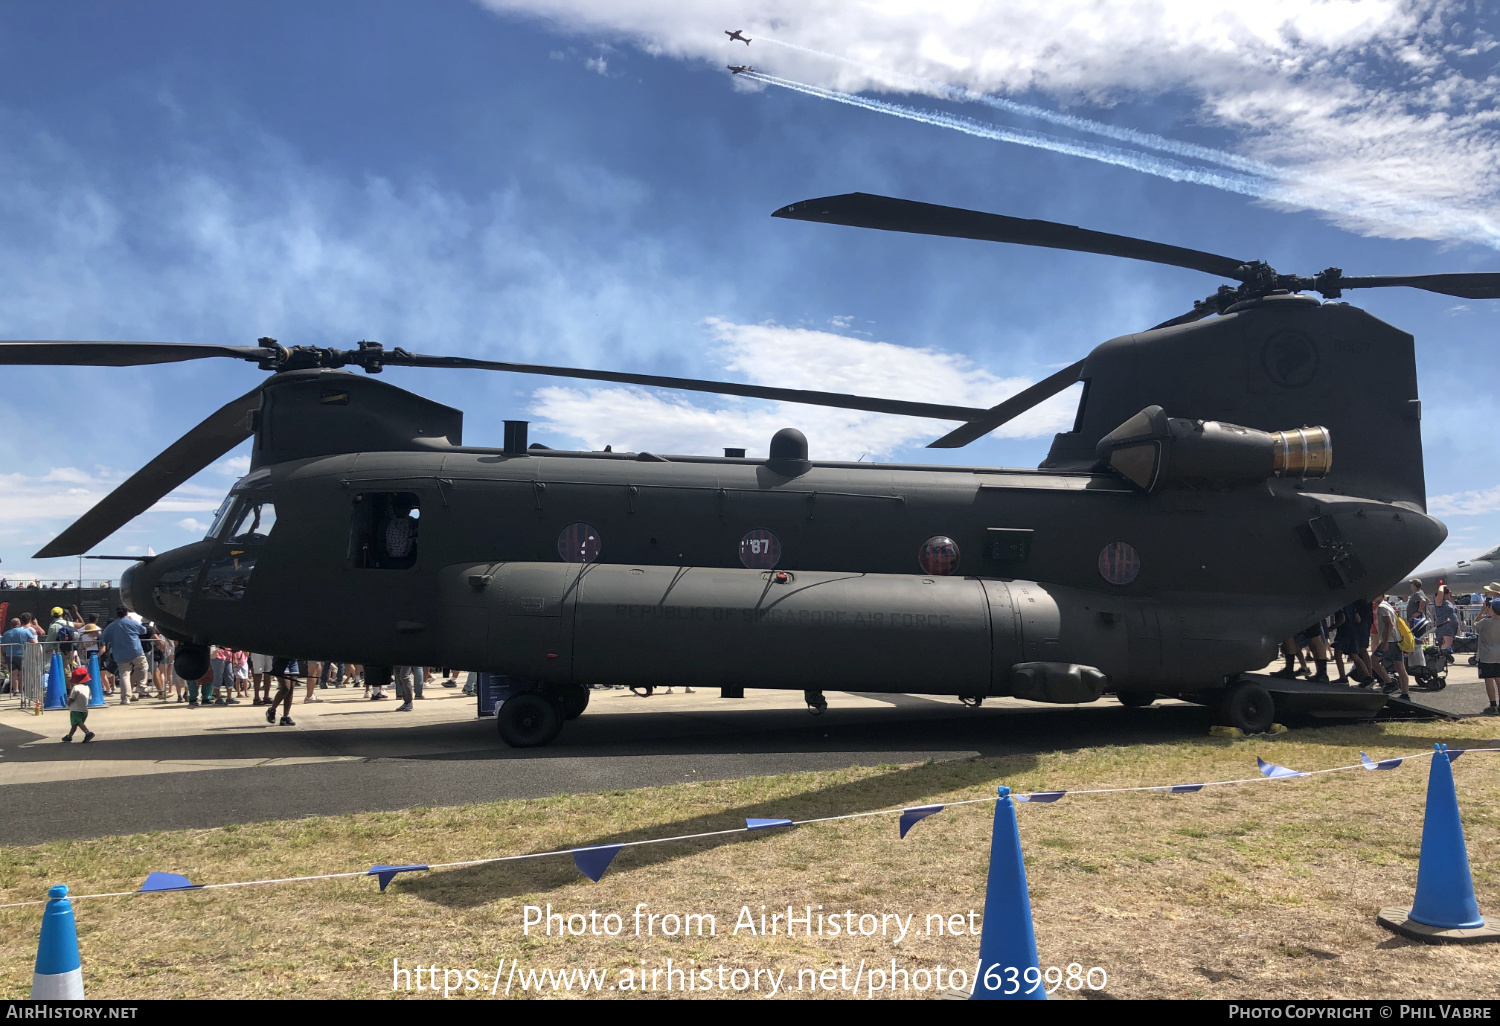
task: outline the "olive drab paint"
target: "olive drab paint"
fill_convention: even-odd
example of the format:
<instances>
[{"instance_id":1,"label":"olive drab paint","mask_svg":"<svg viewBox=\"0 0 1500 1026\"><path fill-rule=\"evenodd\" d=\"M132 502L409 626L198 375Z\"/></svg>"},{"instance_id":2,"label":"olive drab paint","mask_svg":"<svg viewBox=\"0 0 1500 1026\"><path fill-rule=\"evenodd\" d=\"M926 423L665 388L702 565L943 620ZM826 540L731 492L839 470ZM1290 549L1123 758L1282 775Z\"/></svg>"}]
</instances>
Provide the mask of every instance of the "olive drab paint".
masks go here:
<instances>
[{"instance_id":1,"label":"olive drab paint","mask_svg":"<svg viewBox=\"0 0 1500 1026\"><path fill-rule=\"evenodd\" d=\"M454 665L491 671L545 690L579 685L692 683L735 688L838 689L1088 700L1104 688L1195 694L1270 661L1280 640L1356 598L1393 585L1443 540L1447 529L1425 514L1413 338L1346 304L1271 295L1215 319L1123 336L1098 346L1082 364L1083 396L1074 430L1059 435L1038 470L817 461L816 442L786 435L772 460L465 446L461 413L372 378L327 368L280 372L263 385L251 473L234 488L234 508L274 503L275 527L264 537L221 534L131 567L121 585L129 604L185 640L378 665ZM1181 429L1183 419L1278 433L1318 424L1332 442L1332 463L1311 474L1267 470L1259 480L1164 477L1148 491L1099 457L1100 440L1153 405ZM209 595L204 582L216 566L236 567L232 589ZM404 557L381 551L397 515L396 536Z\"/></svg>"}]
</instances>

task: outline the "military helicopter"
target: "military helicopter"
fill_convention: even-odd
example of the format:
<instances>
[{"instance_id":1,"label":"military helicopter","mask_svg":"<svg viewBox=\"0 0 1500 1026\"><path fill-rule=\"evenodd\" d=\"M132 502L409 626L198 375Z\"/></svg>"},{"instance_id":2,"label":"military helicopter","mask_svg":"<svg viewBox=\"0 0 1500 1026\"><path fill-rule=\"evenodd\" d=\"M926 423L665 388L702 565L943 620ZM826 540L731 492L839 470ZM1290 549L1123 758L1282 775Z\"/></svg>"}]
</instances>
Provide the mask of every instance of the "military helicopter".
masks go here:
<instances>
[{"instance_id":1,"label":"military helicopter","mask_svg":"<svg viewBox=\"0 0 1500 1026\"><path fill-rule=\"evenodd\" d=\"M457 665L502 675L498 731L511 746L545 745L587 705L590 685L694 684L742 698L745 688L800 689L815 712L829 689L1087 703L1110 691L1136 707L1164 694L1215 705L1223 723L1263 731L1279 708L1308 700L1244 675L1269 662L1280 640L1356 598L1387 589L1443 541L1447 528L1426 513L1413 337L1338 299L1343 290L1401 285L1468 298L1500 298L1500 273L1345 278L1337 267L1303 278L1252 262L1070 226L856 193L801 202L774 212L780 218L1066 249L1188 267L1235 281L1160 326L1105 341L1082 359L990 409L672 377L419 354L362 341L356 349L123 342L0 341L0 363L127 366L209 358L247 360L272 373L263 384L211 414L37 553L40 558L83 553L243 440L254 438L251 471L233 486L203 540L129 566L120 586L126 602L177 638L176 672L191 679L205 672L208 644L362 663L377 680L393 665ZM959 421L934 447L961 447L1075 383L1084 383L1076 419L1037 469L819 462L801 432L787 427L771 438L768 458L556 450L528 443L526 422L507 421L502 448L464 445L461 412L371 377L391 367L489 370L627 383ZM1346 702L1329 688L1316 701Z\"/></svg>"}]
</instances>

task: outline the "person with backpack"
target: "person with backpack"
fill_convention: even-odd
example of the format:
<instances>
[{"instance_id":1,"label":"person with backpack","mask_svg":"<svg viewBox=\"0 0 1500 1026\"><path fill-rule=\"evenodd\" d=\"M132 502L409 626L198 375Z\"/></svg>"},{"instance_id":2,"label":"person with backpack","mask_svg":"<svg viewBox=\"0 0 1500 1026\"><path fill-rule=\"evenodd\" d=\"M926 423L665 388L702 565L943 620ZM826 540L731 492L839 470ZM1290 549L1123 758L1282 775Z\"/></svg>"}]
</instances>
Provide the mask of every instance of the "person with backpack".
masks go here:
<instances>
[{"instance_id":1,"label":"person with backpack","mask_svg":"<svg viewBox=\"0 0 1500 1026\"><path fill-rule=\"evenodd\" d=\"M75 645L77 625L68 618L61 607L53 607L51 611L52 619L44 640L54 646L54 650L62 655L65 668L70 670L76 663Z\"/></svg>"}]
</instances>

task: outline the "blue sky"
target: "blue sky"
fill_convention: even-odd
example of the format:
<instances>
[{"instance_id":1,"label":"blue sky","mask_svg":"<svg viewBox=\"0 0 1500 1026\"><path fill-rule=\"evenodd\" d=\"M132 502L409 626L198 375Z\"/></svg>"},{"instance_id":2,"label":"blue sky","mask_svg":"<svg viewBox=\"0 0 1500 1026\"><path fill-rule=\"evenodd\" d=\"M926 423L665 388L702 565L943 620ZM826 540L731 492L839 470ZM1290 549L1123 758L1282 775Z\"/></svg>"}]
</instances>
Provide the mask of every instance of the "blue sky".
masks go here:
<instances>
[{"instance_id":1,"label":"blue sky","mask_svg":"<svg viewBox=\"0 0 1500 1026\"><path fill-rule=\"evenodd\" d=\"M1307 274L1335 263L1354 275L1496 268L1495 16L1460 4L1191 5L967 4L937 18L902 3L419 2L92 3L0 5L0 337L144 339L351 346L363 337L420 351L755 381L988 406L1110 338L1176 315L1219 283L1199 273L1100 257L774 221L769 212L797 199L858 190L1059 221L1255 259ZM29 554L174 438L260 377L250 367L207 363L138 369L6 368L0 372L0 574L74 578L76 560L32 561ZM531 418L533 438L553 445L714 452L724 445L763 451L777 426L802 426L816 456L1034 465L1072 414L1068 398L956 454L921 448L952 425L524 377L393 370L389 380L465 410L467 440L498 445L504 418ZM1497 306L1396 289L1358 296L1360 306L1417 335L1429 492L1453 534L1440 555L1469 556L1500 541L1500 458L1494 444ZM934 81L1271 162L1301 176L1277 204L1071 156L974 137L728 76L729 61L826 88L1087 142L1090 136L932 92ZM215 466L98 549L158 552L195 537L245 458ZM834 61L775 44L772 38L857 60ZM729 43L721 30L742 27L757 43Z\"/></svg>"}]
</instances>

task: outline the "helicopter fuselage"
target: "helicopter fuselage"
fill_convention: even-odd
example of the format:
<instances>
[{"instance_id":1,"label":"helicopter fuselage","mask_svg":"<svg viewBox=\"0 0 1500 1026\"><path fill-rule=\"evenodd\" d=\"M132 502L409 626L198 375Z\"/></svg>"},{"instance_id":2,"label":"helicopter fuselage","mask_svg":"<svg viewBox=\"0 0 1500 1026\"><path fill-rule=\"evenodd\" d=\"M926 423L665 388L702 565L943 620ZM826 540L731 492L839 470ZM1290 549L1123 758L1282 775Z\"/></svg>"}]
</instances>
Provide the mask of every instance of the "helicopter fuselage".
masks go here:
<instances>
[{"instance_id":1,"label":"helicopter fuselage","mask_svg":"<svg viewBox=\"0 0 1500 1026\"><path fill-rule=\"evenodd\" d=\"M1278 641L1354 599L1391 584L1441 540L1443 525L1408 507L1313 491L1281 480L1227 490L1144 493L1110 473L772 461L456 447L450 451L354 453L283 463L261 469L240 482L212 537L133 568L124 585L129 602L181 637L262 652L383 665L453 665L558 683L717 683L727 687L838 687L940 694L1004 694L1016 663L1046 661L1096 666L1116 689L1189 690L1267 663ZM1339 589L1326 580L1327 551L1309 543L1304 524L1333 519L1345 547L1360 554L1367 578ZM411 549L394 560L378 550L396 509L411 521ZM274 508L274 528L235 534L250 508Z\"/></svg>"}]
</instances>

